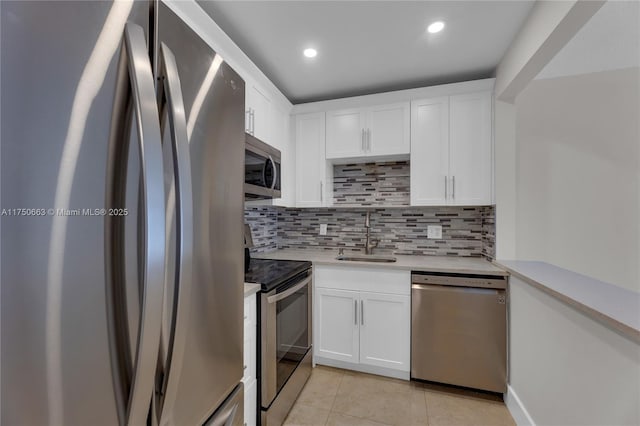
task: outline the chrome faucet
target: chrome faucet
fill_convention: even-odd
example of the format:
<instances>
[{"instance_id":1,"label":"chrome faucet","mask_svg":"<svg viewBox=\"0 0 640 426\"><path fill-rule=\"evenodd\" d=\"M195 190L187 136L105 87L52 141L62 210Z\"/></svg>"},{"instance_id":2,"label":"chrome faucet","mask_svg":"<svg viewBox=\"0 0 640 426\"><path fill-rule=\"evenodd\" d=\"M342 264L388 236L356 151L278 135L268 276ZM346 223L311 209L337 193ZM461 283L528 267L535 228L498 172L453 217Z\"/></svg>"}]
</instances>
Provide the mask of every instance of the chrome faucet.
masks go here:
<instances>
[{"instance_id":1,"label":"chrome faucet","mask_svg":"<svg viewBox=\"0 0 640 426\"><path fill-rule=\"evenodd\" d=\"M370 236L371 225L370 224L370 211L367 211L366 214L365 223L364 225L366 229L365 252L365 254L369 255L373 253L373 249L377 247L378 246L378 242L376 239L375 241L371 241Z\"/></svg>"}]
</instances>

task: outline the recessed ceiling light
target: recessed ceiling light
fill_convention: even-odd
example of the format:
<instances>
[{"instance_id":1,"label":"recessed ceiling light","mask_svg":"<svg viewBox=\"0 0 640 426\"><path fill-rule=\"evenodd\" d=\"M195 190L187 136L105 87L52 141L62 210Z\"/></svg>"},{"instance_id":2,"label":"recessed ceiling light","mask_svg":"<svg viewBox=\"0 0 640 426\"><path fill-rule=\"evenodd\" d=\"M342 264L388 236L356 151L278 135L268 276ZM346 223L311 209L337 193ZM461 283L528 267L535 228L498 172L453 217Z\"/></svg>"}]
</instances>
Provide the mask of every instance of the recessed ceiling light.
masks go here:
<instances>
[{"instance_id":1,"label":"recessed ceiling light","mask_svg":"<svg viewBox=\"0 0 640 426\"><path fill-rule=\"evenodd\" d=\"M317 52L315 49L311 48L308 48L303 51L304 56L308 58L312 58L317 56Z\"/></svg>"},{"instance_id":2,"label":"recessed ceiling light","mask_svg":"<svg viewBox=\"0 0 640 426\"><path fill-rule=\"evenodd\" d=\"M427 31L430 33L437 33L441 31L445 26L445 23L441 21L438 21L434 22L427 27Z\"/></svg>"}]
</instances>

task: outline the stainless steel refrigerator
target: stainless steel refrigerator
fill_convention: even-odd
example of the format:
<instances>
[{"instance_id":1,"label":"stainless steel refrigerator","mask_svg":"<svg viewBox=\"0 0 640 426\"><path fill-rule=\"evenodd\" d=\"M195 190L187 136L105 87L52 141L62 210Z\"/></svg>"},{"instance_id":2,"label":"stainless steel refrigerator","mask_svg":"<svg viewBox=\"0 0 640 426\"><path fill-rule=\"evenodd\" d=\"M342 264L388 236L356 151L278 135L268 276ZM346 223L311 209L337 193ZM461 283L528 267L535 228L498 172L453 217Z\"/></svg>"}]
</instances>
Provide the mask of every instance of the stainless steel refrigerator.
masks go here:
<instances>
[{"instance_id":1,"label":"stainless steel refrigerator","mask_svg":"<svg viewBox=\"0 0 640 426\"><path fill-rule=\"evenodd\" d=\"M242 424L243 242L244 82L235 71L163 3L144 1L2 1L0 5L1 131L1 419L2 425L157 425Z\"/></svg>"}]
</instances>

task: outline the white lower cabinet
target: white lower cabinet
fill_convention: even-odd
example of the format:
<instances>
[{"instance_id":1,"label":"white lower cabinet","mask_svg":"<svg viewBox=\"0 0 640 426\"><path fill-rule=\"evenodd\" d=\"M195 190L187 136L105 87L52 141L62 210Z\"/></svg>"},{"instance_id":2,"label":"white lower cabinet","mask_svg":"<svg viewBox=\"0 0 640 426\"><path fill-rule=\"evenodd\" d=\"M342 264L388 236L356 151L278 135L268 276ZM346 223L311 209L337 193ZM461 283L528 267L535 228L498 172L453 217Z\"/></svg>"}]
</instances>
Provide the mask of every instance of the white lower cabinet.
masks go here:
<instances>
[{"instance_id":1,"label":"white lower cabinet","mask_svg":"<svg viewBox=\"0 0 640 426\"><path fill-rule=\"evenodd\" d=\"M314 273L315 298L314 317L314 359L316 363L395 377L408 379L410 368L410 322L411 318L410 293L410 272L403 271L335 266L316 266Z\"/></svg>"},{"instance_id":2,"label":"white lower cabinet","mask_svg":"<svg viewBox=\"0 0 640 426\"><path fill-rule=\"evenodd\" d=\"M410 296L362 292L360 296L361 309L360 338L360 363L404 371L410 371Z\"/></svg>"},{"instance_id":3,"label":"white lower cabinet","mask_svg":"<svg viewBox=\"0 0 640 426\"><path fill-rule=\"evenodd\" d=\"M359 363L359 335L357 311L357 306L359 302L359 292L324 288L320 288L316 286L316 306L315 310L318 314L315 330L316 339L315 352L317 356L348 362Z\"/></svg>"},{"instance_id":4,"label":"white lower cabinet","mask_svg":"<svg viewBox=\"0 0 640 426\"><path fill-rule=\"evenodd\" d=\"M244 373L242 381L244 384L244 425L249 426L256 426L257 404L256 366L257 358L257 317L256 294L245 297L244 306Z\"/></svg>"},{"instance_id":5,"label":"white lower cabinet","mask_svg":"<svg viewBox=\"0 0 640 426\"><path fill-rule=\"evenodd\" d=\"M255 426L257 423L256 415L257 417L257 382L255 378L251 383L245 384L244 411L244 426Z\"/></svg>"}]
</instances>

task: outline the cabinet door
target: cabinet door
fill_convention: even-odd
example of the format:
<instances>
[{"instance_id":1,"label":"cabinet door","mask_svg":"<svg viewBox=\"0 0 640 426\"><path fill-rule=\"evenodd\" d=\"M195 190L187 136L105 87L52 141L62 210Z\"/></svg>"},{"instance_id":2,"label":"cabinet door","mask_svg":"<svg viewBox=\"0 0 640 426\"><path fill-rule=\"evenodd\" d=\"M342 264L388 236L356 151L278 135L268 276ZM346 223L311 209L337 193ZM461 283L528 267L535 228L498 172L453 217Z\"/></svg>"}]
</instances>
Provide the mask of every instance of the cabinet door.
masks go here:
<instances>
[{"instance_id":1,"label":"cabinet door","mask_svg":"<svg viewBox=\"0 0 640 426\"><path fill-rule=\"evenodd\" d=\"M449 125L450 139L450 166L451 188L450 203L458 205L485 205L491 203L492 185L492 101L490 92L450 96L450 121Z\"/></svg>"},{"instance_id":2,"label":"cabinet door","mask_svg":"<svg viewBox=\"0 0 640 426\"><path fill-rule=\"evenodd\" d=\"M415 101L411 102L411 143L410 166L410 189L411 205L443 205L447 203L449 164L449 97L444 97Z\"/></svg>"},{"instance_id":3,"label":"cabinet door","mask_svg":"<svg viewBox=\"0 0 640 426\"><path fill-rule=\"evenodd\" d=\"M295 130L296 172L296 206L301 207L318 207L323 205L326 191L325 178L326 171L325 148L325 113L313 113L311 114L303 114L295 116Z\"/></svg>"},{"instance_id":4,"label":"cabinet door","mask_svg":"<svg viewBox=\"0 0 640 426\"><path fill-rule=\"evenodd\" d=\"M272 141L271 145L275 147L281 151L281 197L273 200L273 205L291 207L295 207L295 170L296 166L295 151L293 144L293 138L291 132L289 112L279 108L274 104L272 107L272 124L271 133Z\"/></svg>"},{"instance_id":5,"label":"cabinet door","mask_svg":"<svg viewBox=\"0 0 640 426\"><path fill-rule=\"evenodd\" d=\"M359 109L352 109L348 110L332 111L327 112L327 129L326 158L330 159L356 157L365 155L365 141L364 137L365 121L365 114L363 110Z\"/></svg>"},{"instance_id":6,"label":"cabinet door","mask_svg":"<svg viewBox=\"0 0 640 426\"><path fill-rule=\"evenodd\" d=\"M406 296L361 292L360 327L360 363L404 371L410 371L410 325L411 313L410 296Z\"/></svg>"},{"instance_id":7,"label":"cabinet door","mask_svg":"<svg viewBox=\"0 0 640 426\"><path fill-rule=\"evenodd\" d=\"M354 363L358 363L359 358L358 325L359 318L358 314L359 306L358 292L323 288L316 288L315 297L314 352L315 356Z\"/></svg>"},{"instance_id":8,"label":"cabinet door","mask_svg":"<svg viewBox=\"0 0 640 426\"><path fill-rule=\"evenodd\" d=\"M244 394L244 426L255 426L257 423L257 392L256 379L251 382L245 385Z\"/></svg>"},{"instance_id":9,"label":"cabinet door","mask_svg":"<svg viewBox=\"0 0 640 426\"><path fill-rule=\"evenodd\" d=\"M367 124L368 132L367 138L365 144L367 156L372 156L410 154L410 102L405 102L373 107L368 110L368 120Z\"/></svg>"},{"instance_id":10,"label":"cabinet door","mask_svg":"<svg viewBox=\"0 0 640 426\"><path fill-rule=\"evenodd\" d=\"M271 120L271 102L268 96L260 89L250 82L246 87L246 92L245 96L246 108L249 112L248 123L249 133L251 133L257 138L265 142L270 143L271 139L271 130L270 126Z\"/></svg>"}]
</instances>

